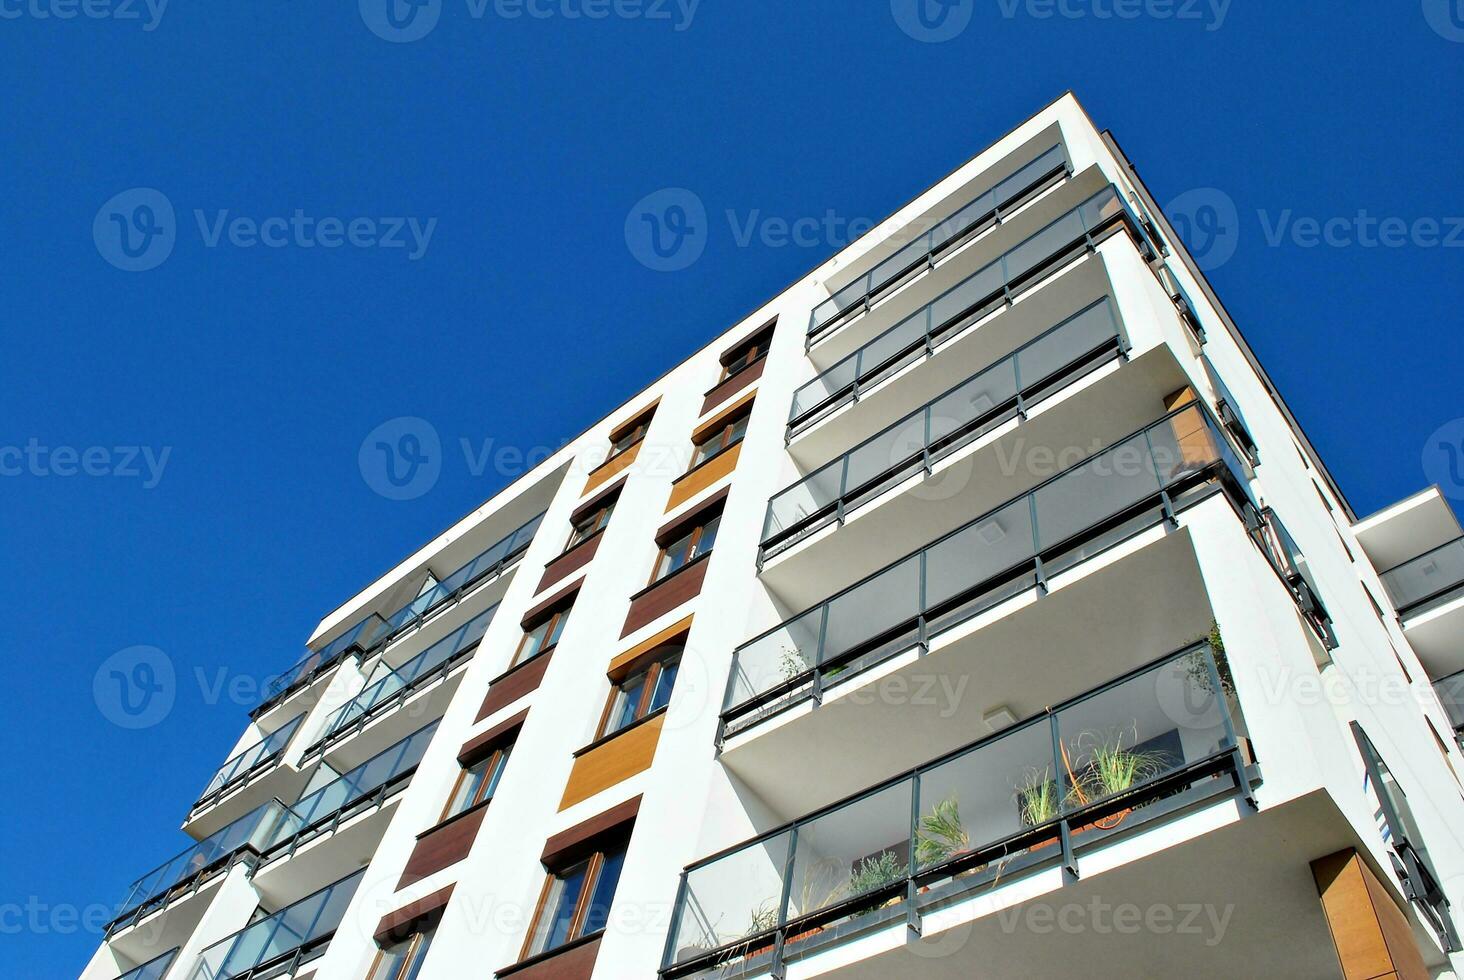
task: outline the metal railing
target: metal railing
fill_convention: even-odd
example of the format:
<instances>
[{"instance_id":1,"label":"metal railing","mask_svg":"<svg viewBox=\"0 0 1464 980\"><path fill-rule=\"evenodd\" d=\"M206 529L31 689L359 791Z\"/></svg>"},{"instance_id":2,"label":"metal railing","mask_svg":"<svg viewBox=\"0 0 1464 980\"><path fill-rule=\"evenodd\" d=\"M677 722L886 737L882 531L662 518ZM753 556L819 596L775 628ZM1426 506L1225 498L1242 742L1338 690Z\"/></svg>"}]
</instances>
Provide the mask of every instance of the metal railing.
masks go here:
<instances>
[{"instance_id":1,"label":"metal railing","mask_svg":"<svg viewBox=\"0 0 1464 980\"><path fill-rule=\"evenodd\" d=\"M306 752L312 752L322 744L354 725L358 727L436 677L444 675L477 647L498 609L496 604L479 614L395 669L382 661L363 690L332 714L321 738Z\"/></svg>"},{"instance_id":2,"label":"metal railing","mask_svg":"<svg viewBox=\"0 0 1464 980\"><path fill-rule=\"evenodd\" d=\"M1433 685L1437 696L1446 713L1457 738L1461 739L1461 749L1464 749L1464 670L1436 681Z\"/></svg>"},{"instance_id":3,"label":"metal railing","mask_svg":"<svg viewBox=\"0 0 1464 980\"><path fill-rule=\"evenodd\" d=\"M263 860L268 861L281 854L292 854L303 844L332 832L344 821L357 814L385 802L386 798L409 782L426 750L439 723L434 721L364 762L316 789L308 791L284 813L260 849Z\"/></svg>"},{"instance_id":4,"label":"metal railing","mask_svg":"<svg viewBox=\"0 0 1464 980\"><path fill-rule=\"evenodd\" d=\"M1204 640L1009 728L758 837L690 865L681 876L661 972L667 978L770 965L779 976L785 949L796 943L807 949L899 920L919 929L920 911L994 888L1018 873L1058 862L1076 876L1078 850L1200 802L1235 793L1253 801L1253 777L1242 752L1227 671Z\"/></svg>"},{"instance_id":5,"label":"metal railing","mask_svg":"<svg viewBox=\"0 0 1464 980\"><path fill-rule=\"evenodd\" d=\"M180 949L176 947L159 956L119 976L116 980L162 980Z\"/></svg>"},{"instance_id":6,"label":"metal railing","mask_svg":"<svg viewBox=\"0 0 1464 980\"><path fill-rule=\"evenodd\" d=\"M1137 218L1114 186L1109 184L1072 209L1027 238L908 317L882 333L796 390L792 401L788 430L789 438L841 405L860 399L861 391L932 353L960 329L1013 302L1018 295L1063 267L1071 257L1093 250L1110 232L1125 229L1148 259L1157 255Z\"/></svg>"},{"instance_id":7,"label":"metal railing","mask_svg":"<svg viewBox=\"0 0 1464 980\"><path fill-rule=\"evenodd\" d=\"M760 558L770 558L815 530L834 522L842 523L847 513L917 471L925 469L1013 418L1025 418L1029 407L1089 373L1100 364L1123 355L1128 347L1106 296L952 388L773 497L769 503L762 534Z\"/></svg>"},{"instance_id":8,"label":"metal railing","mask_svg":"<svg viewBox=\"0 0 1464 980\"><path fill-rule=\"evenodd\" d=\"M386 620L377 613L371 613L320 650L309 652L291 668L268 682L264 688L265 700L252 712L256 716L327 670L345 656L354 653L363 654L374 647L386 628Z\"/></svg>"},{"instance_id":9,"label":"metal railing","mask_svg":"<svg viewBox=\"0 0 1464 980\"><path fill-rule=\"evenodd\" d=\"M1213 417L1198 403L1191 403L842 591L736 649L723 703L721 739L804 700L820 701L826 681L845 681L911 648L927 648L932 637L1030 588L1046 589L1049 576L1072 567L1163 519L1174 521L1177 507L1217 483L1237 502L1249 504L1245 471Z\"/></svg>"},{"instance_id":10,"label":"metal railing","mask_svg":"<svg viewBox=\"0 0 1464 980\"><path fill-rule=\"evenodd\" d=\"M226 791L241 783L247 782L254 774L271 765L282 755L291 738L305 717L303 712L229 759L216 772L194 806L194 811L218 800Z\"/></svg>"},{"instance_id":11,"label":"metal railing","mask_svg":"<svg viewBox=\"0 0 1464 980\"><path fill-rule=\"evenodd\" d=\"M271 800L211 835L197 842L133 882L108 927L109 935L138 921L165 905L179 893L190 893L216 874L228 870L235 857L246 851L258 852L273 835L289 810L280 800Z\"/></svg>"},{"instance_id":12,"label":"metal railing","mask_svg":"<svg viewBox=\"0 0 1464 980\"><path fill-rule=\"evenodd\" d=\"M1428 603L1442 598L1464 587L1464 537L1459 537L1380 574L1382 581L1400 614L1414 611Z\"/></svg>"},{"instance_id":13,"label":"metal railing","mask_svg":"<svg viewBox=\"0 0 1464 980\"><path fill-rule=\"evenodd\" d=\"M1321 598L1317 584L1304 554L1273 510L1269 507L1253 511L1249 518L1249 534L1278 575L1287 586L1304 617L1327 649L1336 649L1337 643L1329 614Z\"/></svg>"},{"instance_id":14,"label":"metal railing","mask_svg":"<svg viewBox=\"0 0 1464 980\"><path fill-rule=\"evenodd\" d=\"M810 341L857 313L867 310L880 295L905 282L919 271L933 267L939 257L1004 220L1006 212L1018 207L1042 191L1071 175L1072 171L1063 145L1048 149L1009 177L998 182L873 268L863 276L836 292L811 311L808 333Z\"/></svg>"},{"instance_id":15,"label":"metal railing","mask_svg":"<svg viewBox=\"0 0 1464 980\"><path fill-rule=\"evenodd\" d=\"M190 980L238 980L291 973L302 964L321 955L340 923L364 873L362 869L249 926L203 951Z\"/></svg>"}]
</instances>

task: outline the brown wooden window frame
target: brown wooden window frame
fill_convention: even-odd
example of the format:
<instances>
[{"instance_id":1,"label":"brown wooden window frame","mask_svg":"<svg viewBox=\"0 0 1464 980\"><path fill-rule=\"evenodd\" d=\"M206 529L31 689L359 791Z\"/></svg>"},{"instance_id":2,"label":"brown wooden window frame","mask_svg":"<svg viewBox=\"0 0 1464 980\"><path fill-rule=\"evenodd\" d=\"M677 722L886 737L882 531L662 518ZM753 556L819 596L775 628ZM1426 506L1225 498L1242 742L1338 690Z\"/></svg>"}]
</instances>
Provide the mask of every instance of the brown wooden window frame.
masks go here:
<instances>
[{"instance_id":1,"label":"brown wooden window frame","mask_svg":"<svg viewBox=\"0 0 1464 980\"><path fill-rule=\"evenodd\" d=\"M571 533L562 553L566 553L607 527L618 500L618 494L613 496L595 510L577 520L571 520Z\"/></svg>"},{"instance_id":2,"label":"brown wooden window frame","mask_svg":"<svg viewBox=\"0 0 1464 980\"><path fill-rule=\"evenodd\" d=\"M616 458L633 447L644 439L655 414L656 406L654 405L610 433L610 451L605 462Z\"/></svg>"},{"instance_id":3,"label":"brown wooden window frame","mask_svg":"<svg viewBox=\"0 0 1464 980\"><path fill-rule=\"evenodd\" d=\"M548 867L545 883L542 887L520 956L521 961L549 954L604 931L604 924L587 932L585 925L608 858L612 856L620 857L620 867L609 901L613 903L623 869L630 834L628 829L600 841L588 856ZM558 944L537 949L541 929L552 929L552 920L544 920L555 883L564 879L581 867L585 867L585 877L570 917L570 925L566 935ZM609 908L607 904L602 915L608 920Z\"/></svg>"},{"instance_id":4,"label":"brown wooden window frame","mask_svg":"<svg viewBox=\"0 0 1464 980\"><path fill-rule=\"evenodd\" d=\"M718 383L725 381L766 357L769 351L776 325L776 320L721 355L722 373Z\"/></svg>"},{"instance_id":5,"label":"brown wooden window frame","mask_svg":"<svg viewBox=\"0 0 1464 980\"><path fill-rule=\"evenodd\" d=\"M442 814L439 820L439 824L466 813L493 798L502 779L514 745L514 740L509 739L475 762L463 765L450 793ZM467 799L455 809L459 801L459 795L465 783L474 772L480 768L494 774L489 778L484 778Z\"/></svg>"},{"instance_id":6,"label":"brown wooden window frame","mask_svg":"<svg viewBox=\"0 0 1464 980\"><path fill-rule=\"evenodd\" d=\"M749 410L740 412L731 417L719 428L694 444L694 451L690 470L694 470L742 442L745 438L750 418L750 404Z\"/></svg>"},{"instance_id":7,"label":"brown wooden window frame","mask_svg":"<svg viewBox=\"0 0 1464 980\"><path fill-rule=\"evenodd\" d=\"M551 611L543 618L530 627L526 627L509 665L510 669L554 650L559 642L573 606L572 601ZM544 634L544 642L530 654L525 657L524 652L532 636L547 624L548 628Z\"/></svg>"},{"instance_id":8,"label":"brown wooden window frame","mask_svg":"<svg viewBox=\"0 0 1464 980\"><path fill-rule=\"evenodd\" d=\"M675 642L656 652L650 662L633 670L617 680L612 680L611 689L598 726L595 741L599 741L635 725L657 710L667 706L674 693L675 683L679 676L679 667L685 651L684 643ZM639 682L640 686L631 718L612 730L610 727L616 708L631 682ZM664 703L653 708L652 704L664 672L674 664L676 669L671 681L671 689L666 692Z\"/></svg>"},{"instance_id":9,"label":"brown wooden window frame","mask_svg":"<svg viewBox=\"0 0 1464 980\"><path fill-rule=\"evenodd\" d=\"M384 948L379 949L366 976L366 980L415 980L420 975L423 961L430 950L436 927L434 924ZM408 947L399 964L387 973L378 972L385 966L390 969L387 959L397 949L404 945Z\"/></svg>"},{"instance_id":10,"label":"brown wooden window frame","mask_svg":"<svg viewBox=\"0 0 1464 980\"><path fill-rule=\"evenodd\" d=\"M678 534L675 539L661 547L655 562L649 585L654 585L665 580L711 552L718 534L722 513L720 509L698 521L688 532ZM679 565L662 571L663 565L677 552L684 553ZM712 544L703 550L701 546L708 527L712 527Z\"/></svg>"}]
</instances>

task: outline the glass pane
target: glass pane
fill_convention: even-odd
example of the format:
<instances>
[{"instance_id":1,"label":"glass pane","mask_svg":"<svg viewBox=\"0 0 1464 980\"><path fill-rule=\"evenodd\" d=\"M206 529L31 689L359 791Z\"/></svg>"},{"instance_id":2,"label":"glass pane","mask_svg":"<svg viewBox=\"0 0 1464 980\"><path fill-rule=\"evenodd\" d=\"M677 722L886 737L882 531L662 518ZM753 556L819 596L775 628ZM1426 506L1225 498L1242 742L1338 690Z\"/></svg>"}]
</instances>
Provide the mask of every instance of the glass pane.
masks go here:
<instances>
[{"instance_id":1,"label":"glass pane","mask_svg":"<svg viewBox=\"0 0 1464 980\"><path fill-rule=\"evenodd\" d=\"M608 921L611 904L613 900L625 857L624 847L607 854L597 877L587 910L581 935L588 935L603 929Z\"/></svg>"},{"instance_id":2,"label":"glass pane","mask_svg":"<svg viewBox=\"0 0 1464 980\"><path fill-rule=\"evenodd\" d=\"M1160 488L1144 436L1140 434L1123 442L1039 488L1034 495L1040 546L1045 550L1146 497L1156 494Z\"/></svg>"},{"instance_id":3,"label":"glass pane","mask_svg":"<svg viewBox=\"0 0 1464 980\"><path fill-rule=\"evenodd\" d=\"M920 775L920 817L915 854L920 867L927 868L994 845L1055 819L1058 813L1054 779L1055 770L1050 723L1044 716Z\"/></svg>"},{"instance_id":4,"label":"glass pane","mask_svg":"<svg viewBox=\"0 0 1464 980\"><path fill-rule=\"evenodd\" d=\"M555 878L545 905L534 950L542 951L556 948L571 939L570 931L575 909L584 886L587 865L581 864L563 875Z\"/></svg>"},{"instance_id":5,"label":"glass pane","mask_svg":"<svg viewBox=\"0 0 1464 980\"><path fill-rule=\"evenodd\" d=\"M959 317L963 317L972 309L985 302L992 294L1001 289L1003 282L999 263L992 263L965 280L931 304L931 317L932 329L937 331L948 326Z\"/></svg>"},{"instance_id":6,"label":"glass pane","mask_svg":"<svg viewBox=\"0 0 1464 980\"><path fill-rule=\"evenodd\" d=\"M769 931L777 926L789 845L789 835L785 832L767 840L744 847L711 863L695 869L688 874L686 894L675 925L674 962L681 962L735 942Z\"/></svg>"},{"instance_id":7,"label":"glass pane","mask_svg":"<svg viewBox=\"0 0 1464 980\"><path fill-rule=\"evenodd\" d=\"M986 519L954 534L928 549L926 555L926 584L927 608L934 608L961 593L1034 556L1030 506L1025 497L1000 509Z\"/></svg>"},{"instance_id":8,"label":"glass pane","mask_svg":"<svg viewBox=\"0 0 1464 980\"><path fill-rule=\"evenodd\" d=\"M1458 539L1387 572L1381 577L1398 607L1407 607L1439 594L1448 592L1464 583L1464 539Z\"/></svg>"},{"instance_id":9,"label":"glass pane","mask_svg":"<svg viewBox=\"0 0 1464 980\"><path fill-rule=\"evenodd\" d=\"M783 624L775 630L739 650L736 655L725 707L733 707L808 672L817 660L819 632L823 609L819 607L802 614Z\"/></svg>"},{"instance_id":10,"label":"glass pane","mask_svg":"<svg viewBox=\"0 0 1464 980\"><path fill-rule=\"evenodd\" d=\"M929 409L932 442L939 442L1000 406L1014 400L1017 390L1015 361L1008 359L983 371L963 384L933 401ZM1005 412L992 417L982 428L971 433L972 438L1006 420L1014 412Z\"/></svg>"},{"instance_id":11,"label":"glass pane","mask_svg":"<svg viewBox=\"0 0 1464 980\"><path fill-rule=\"evenodd\" d=\"M637 711L646 679L646 675L641 673L628 680L620 689L616 697L607 729L607 734L618 731L635 721L637 717Z\"/></svg>"},{"instance_id":12,"label":"glass pane","mask_svg":"<svg viewBox=\"0 0 1464 980\"><path fill-rule=\"evenodd\" d=\"M711 551L715 543L720 522L720 514L703 526L701 534L697 539L692 558L699 557Z\"/></svg>"},{"instance_id":13,"label":"glass pane","mask_svg":"<svg viewBox=\"0 0 1464 980\"><path fill-rule=\"evenodd\" d=\"M824 663L870 640L899 624L914 618L919 612L920 579L919 562L917 556L905 560L829 602L827 634L819 663Z\"/></svg>"},{"instance_id":14,"label":"glass pane","mask_svg":"<svg viewBox=\"0 0 1464 980\"><path fill-rule=\"evenodd\" d=\"M673 660L664 664L657 677L656 685L649 706L649 711L654 711L666 706L669 702L679 668L679 660Z\"/></svg>"},{"instance_id":15,"label":"glass pane","mask_svg":"<svg viewBox=\"0 0 1464 980\"><path fill-rule=\"evenodd\" d=\"M1058 373L1079 357L1097 349L1117 336L1117 327L1106 299L1084 311L1022 349L1017 355L1024 389L1034 387Z\"/></svg>"},{"instance_id":16,"label":"glass pane","mask_svg":"<svg viewBox=\"0 0 1464 980\"><path fill-rule=\"evenodd\" d=\"M919 413L876 435L850 452L847 457L848 469L845 483L847 492L866 487L879 477L894 470L903 469L912 459L919 460L925 445L925 421L923 413ZM877 488L881 483L873 483Z\"/></svg>"},{"instance_id":17,"label":"glass pane","mask_svg":"<svg viewBox=\"0 0 1464 980\"><path fill-rule=\"evenodd\" d=\"M912 782L903 782L870 795L798 827L788 920L795 919L854 898L908 877Z\"/></svg>"}]
</instances>

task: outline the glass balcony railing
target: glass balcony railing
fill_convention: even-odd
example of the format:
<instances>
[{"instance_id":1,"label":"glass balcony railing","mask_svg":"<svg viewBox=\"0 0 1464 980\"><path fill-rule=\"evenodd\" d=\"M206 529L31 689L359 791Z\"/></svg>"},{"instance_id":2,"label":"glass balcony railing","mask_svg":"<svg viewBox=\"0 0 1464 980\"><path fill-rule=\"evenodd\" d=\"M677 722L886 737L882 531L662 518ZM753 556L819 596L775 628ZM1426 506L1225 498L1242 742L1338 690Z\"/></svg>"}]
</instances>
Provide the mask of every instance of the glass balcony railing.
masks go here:
<instances>
[{"instance_id":1,"label":"glass balcony railing","mask_svg":"<svg viewBox=\"0 0 1464 980\"><path fill-rule=\"evenodd\" d=\"M287 809L279 800L272 800L196 843L133 882L109 926L109 933L129 925L163 906L178 889L195 886L213 874L227 869L234 857L246 849L260 851L273 836L285 817Z\"/></svg>"},{"instance_id":2,"label":"glass balcony railing","mask_svg":"<svg viewBox=\"0 0 1464 980\"><path fill-rule=\"evenodd\" d=\"M474 650L481 640L499 607L495 604L400 666L393 668L382 661L363 690L339 709L331 718L320 741L324 742L353 724L360 723L401 699L436 676L444 674Z\"/></svg>"},{"instance_id":3,"label":"glass balcony railing","mask_svg":"<svg viewBox=\"0 0 1464 980\"><path fill-rule=\"evenodd\" d=\"M1238 793L1250 799L1253 780L1241 750L1227 664L1204 641L953 753L686 868L678 891L661 974L665 977L752 975L781 962L790 947L801 954L896 921L918 925L920 912L984 893L1030 869L1061 863L1077 875L1080 852L1108 837L1204 801Z\"/></svg>"},{"instance_id":4,"label":"glass balcony railing","mask_svg":"<svg viewBox=\"0 0 1464 980\"><path fill-rule=\"evenodd\" d=\"M286 851L291 853L301 845L328 832L344 820L374 804L384 801L387 795L411 779L438 726L435 721L360 765L313 790L308 791L284 813L260 849L266 860Z\"/></svg>"},{"instance_id":5,"label":"glass balcony railing","mask_svg":"<svg viewBox=\"0 0 1464 980\"><path fill-rule=\"evenodd\" d=\"M1425 605L1464 588L1464 537L1460 537L1382 573L1381 578L1399 613L1412 612Z\"/></svg>"},{"instance_id":6,"label":"glass balcony railing","mask_svg":"<svg viewBox=\"0 0 1464 980\"><path fill-rule=\"evenodd\" d=\"M1049 576L1069 568L1173 514L1178 506L1218 485L1247 503L1245 472L1212 416L1199 404L1193 402L1047 481L741 646L735 653L722 710L723 735L740 731L798 702L820 699L826 681L845 681L1030 588L1045 588Z\"/></svg>"},{"instance_id":7,"label":"glass balcony railing","mask_svg":"<svg viewBox=\"0 0 1464 980\"><path fill-rule=\"evenodd\" d=\"M116 980L162 980L180 950L175 948L119 976Z\"/></svg>"},{"instance_id":8,"label":"glass balcony railing","mask_svg":"<svg viewBox=\"0 0 1464 980\"><path fill-rule=\"evenodd\" d=\"M254 773L269 766L281 756L294 733L306 715L302 713L231 758L223 764L210 780L193 809L197 809L215 801L228 789L246 780Z\"/></svg>"},{"instance_id":9,"label":"glass balcony railing","mask_svg":"<svg viewBox=\"0 0 1464 980\"><path fill-rule=\"evenodd\" d=\"M1251 519L1250 535L1270 564L1292 593L1299 610L1327 649L1335 649L1337 644L1330 616L1320 597L1320 592L1305 555L1272 509L1268 507L1255 512Z\"/></svg>"},{"instance_id":10,"label":"glass balcony railing","mask_svg":"<svg viewBox=\"0 0 1464 980\"><path fill-rule=\"evenodd\" d=\"M364 874L363 869L291 905L250 925L243 930L204 950L190 980L249 980L292 973L302 964L320 956L344 917L347 908Z\"/></svg>"},{"instance_id":11,"label":"glass balcony railing","mask_svg":"<svg viewBox=\"0 0 1464 980\"><path fill-rule=\"evenodd\" d=\"M1464 747L1464 670L1437 681L1434 685L1435 691L1447 715L1455 733L1461 740L1461 747Z\"/></svg>"},{"instance_id":12,"label":"glass balcony railing","mask_svg":"<svg viewBox=\"0 0 1464 980\"><path fill-rule=\"evenodd\" d=\"M1115 187L1110 185L1026 239L907 318L893 326L798 389L793 398L788 429L791 436L842 405L859 400L860 392L933 352L961 328L979 320L1012 301L1017 294L1056 270L1078 251L1090 249L1111 229L1124 226L1148 258L1156 255L1141 226Z\"/></svg>"},{"instance_id":13,"label":"glass balcony railing","mask_svg":"<svg viewBox=\"0 0 1464 980\"><path fill-rule=\"evenodd\" d=\"M255 715L320 674L350 653L365 653L373 648L386 629L386 620L378 614L372 613L318 651L309 652L291 668L266 684L263 691L266 700L255 711Z\"/></svg>"},{"instance_id":14,"label":"glass balcony railing","mask_svg":"<svg viewBox=\"0 0 1464 980\"><path fill-rule=\"evenodd\" d=\"M920 271L932 267L938 257L1002 221L1004 214L1071 173L1064 147L1060 145L1051 148L1007 178L1003 179L873 268L869 273L835 293L812 310L808 334L811 341L857 313L868 309L874 300Z\"/></svg>"},{"instance_id":15,"label":"glass balcony railing","mask_svg":"<svg viewBox=\"0 0 1464 980\"><path fill-rule=\"evenodd\" d=\"M466 592L487 578L500 572L520 557L527 548L545 516L541 513L416 597L387 618L387 637L394 638L423 621L433 612Z\"/></svg>"},{"instance_id":16,"label":"glass balcony railing","mask_svg":"<svg viewBox=\"0 0 1464 980\"><path fill-rule=\"evenodd\" d=\"M843 456L821 467L771 499L763 528L761 557L767 559L828 524L842 521L847 513L1015 417L1025 417L1026 409L1124 352L1127 346L1106 296L868 439Z\"/></svg>"}]
</instances>

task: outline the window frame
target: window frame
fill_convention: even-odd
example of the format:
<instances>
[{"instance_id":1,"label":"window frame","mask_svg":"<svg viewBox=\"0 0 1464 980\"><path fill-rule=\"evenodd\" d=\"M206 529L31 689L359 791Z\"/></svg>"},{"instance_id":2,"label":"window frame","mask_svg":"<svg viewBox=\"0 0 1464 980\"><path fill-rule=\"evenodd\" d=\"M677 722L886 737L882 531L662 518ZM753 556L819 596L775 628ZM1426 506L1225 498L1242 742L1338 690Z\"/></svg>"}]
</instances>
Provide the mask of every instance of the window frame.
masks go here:
<instances>
[{"instance_id":1,"label":"window frame","mask_svg":"<svg viewBox=\"0 0 1464 980\"><path fill-rule=\"evenodd\" d=\"M595 743L619 733L637 724L656 711L667 706L674 691L685 649L683 643L672 643L656 652L650 660L611 683L611 689L596 732ZM616 728L610 727L626 689L633 681L637 681L641 684L631 718ZM672 689L666 693L666 704L652 707L662 676L674 664L675 670L671 681Z\"/></svg>"},{"instance_id":2,"label":"window frame","mask_svg":"<svg viewBox=\"0 0 1464 980\"><path fill-rule=\"evenodd\" d=\"M573 601L550 611L543 619L525 629L509 665L511 669L552 651L557 647L573 606ZM549 626L544 635L544 642L532 653L526 656L524 652L530 638L543 626Z\"/></svg>"},{"instance_id":3,"label":"window frame","mask_svg":"<svg viewBox=\"0 0 1464 980\"><path fill-rule=\"evenodd\" d=\"M723 354L721 359L722 371L718 384L722 383L752 366L763 359L768 355L776 325L775 321L743 340ZM740 365L733 367L739 361L743 361Z\"/></svg>"},{"instance_id":4,"label":"window frame","mask_svg":"<svg viewBox=\"0 0 1464 980\"><path fill-rule=\"evenodd\" d=\"M694 450L691 465L688 472L694 470L716 458L742 442L745 438L750 420L750 410L738 413L729 419L720 427L699 441L693 442ZM708 453L706 449L714 444L718 444L714 450Z\"/></svg>"},{"instance_id":5,"label":"window frame","mask_svg":"<svg viewBox=\"0 0 1464 980\"><path fill-rule=\"evenodd\" d=\"M610 898L612 904L615 897L629 844L629 832L615 835L597 844L588 855L559 865L546 866L546 877L526 935L520 961L548 955L604 931L604 924L588 932L584 931L594 897L599 888L603 871L610 858L619 858L620 864ZM570 915L569 924L564 940L555 945L547 945L553 920L544 918L552 913L550 898L556 883L565 879L580 868L584 868L584 879ZM546 945L537 949L542 932ZM608 919L609 908L607 903L603 915Z\"/></svg>"},{"instance_id":6,"label":"window frame","mask_svg":"<svg viewBox=\"0 0 1464 980\"><path fill-rule=\"evenodd\" d=\"M447 822L491 801L502 779L514 746L514 739L509 739L496 746L490 752L470 765L460 765L460 771L448 796L439 824ZM462 789L473 772L483 765L491 775L485 777L459 809L454 809Z\"/></svg>"},{"instance_id":7,"label":"window frame","mask_svg":"<svg viewBox=\"0 0 1464 980\"><path fill-rule=\"evenodd\" d=\"M617 494L580 520L571 519L571 531L567 542L561 553L567 553L597 534L606 529L618 501Z\"/></svg>"},{"instance_id":8,"label":"window frame","mask_svg":"<svg viewBox=\"0 0 1464 980\"><path fill-rule=\"evenodd\" d=\"M415 980L420 974L424 960L431 947L436 928L435 924L429 927L413 932L409 937L384 948L379 948L366 975L366 980ZM399 965L389 973L379 973L392 951L404 945L408 948Z\"/></svg>"},{"instance_id":9,"label":"window frame","mask_svg":"<svg viewBox=\"0 0 1464 980\"><path fill-rule=\"evenodd\" d=\"M617 458L644 440L655 415L656 405L652 406L611 432L609 437L610 449L606 462Z\"/></svg>"},{"instance_id":10,"label":"window frame","mask_svg":"<svg viewBox=\"0 0 1464 980\"><path fill-rule=\"evenodd\" d=\"M715 544L723 512L719 510L694 524L687 532L679 534L666 545L661 546L653 567L652 575L648 587L660 583L710 553ZM684 556L679 564L673 568L662 569L672 555L677 546L685 543ZM708 527L712 527L712 544L704 550L700 549Z\"/></svg>"}]
</instances>

